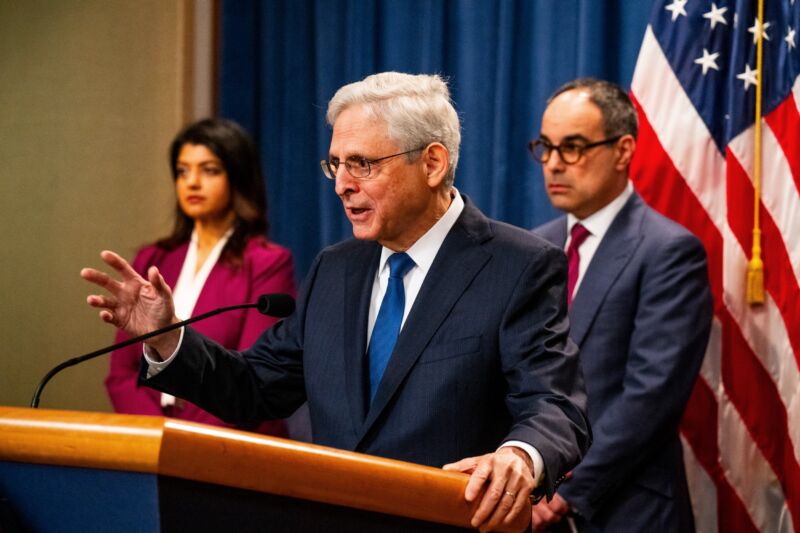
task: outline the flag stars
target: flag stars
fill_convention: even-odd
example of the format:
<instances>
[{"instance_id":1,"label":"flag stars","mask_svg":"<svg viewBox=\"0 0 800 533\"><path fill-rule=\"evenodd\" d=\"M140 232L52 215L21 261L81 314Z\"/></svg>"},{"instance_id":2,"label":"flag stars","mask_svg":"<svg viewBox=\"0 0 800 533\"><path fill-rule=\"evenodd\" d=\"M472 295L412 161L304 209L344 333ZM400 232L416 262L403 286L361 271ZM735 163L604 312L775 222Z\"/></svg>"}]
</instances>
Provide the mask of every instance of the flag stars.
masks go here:
<instances>
[{"instance_id":1,"label":"flag stars","mask_svg":"<svg viewBox=\"0 0 800 533\"><path fill-rule=\"evenodd\" d=\"M753 34L753 44L756 44L758 40L759 26L759 22L757 17L753 24L747 31ZM767 29L771 26L771 22L765 22L761 30L761 35L765 41L769 41L770 39L767 33Z\"/></svg>"},{"instance_id":2,"label":"flag stars","mask_svg":"<svg viewBox=\"0 0 800 533\"><path fill-rule=\"evenodd\" d=\"M789 26L788 31L788 32L784 40L787 44L789 49L790 50L796 47L795 38L796 34L796 30L790 27Z\"/></svg>"},{"instance_id":3,"label":"flag stars","mask_svg":"<svg viewBox=\"0 0 800 533\"><path fill-rule=\"evenodd\" d=\"M745 63L745 71L737 75L736 78L742 80L744 83L744 90L747 91L751 85L757 85L758 81L757 74L757 70L751 69L749 65Z\"/></svg>"},{"instance_id":4,"label":"flag stars","mask_svg":"<svg viewBox=\"0 0 800 533\"><path fill-rule=\"evenodd\" d=\"M716 61L720 54L719 52L711 53L706 49L704 47L703 52L703 56L694 60L694 63L702 66L702 71L703 75L706 75L709 69L713 69L719 71L719 67Z\"/></svg>"},{"instance_id":5,"label":"flag stars","mask_svg":"<svg viewBox=\"0 0 800 533\"><path fill-rule=\"evenodd\" d=\"M680 15L688 16L686 11L685 6L688 0L673 0L671 4L664 8L672 13L671 17L673 22L677 20Z\"/></svg>"},{"instance_id":6,"label":"flag stars","mask_svg":"<svg viewBox=\"0 0 800 533\"><path fill-rule=\"evenodd\" d=\"M711 10L703 15L703 18L709 19L712 31L714 29L717 23L728 25L724 15L729 8L725 7L717 8L716 4L712 2L711 6Z\"/></svg>"}]
</instances>

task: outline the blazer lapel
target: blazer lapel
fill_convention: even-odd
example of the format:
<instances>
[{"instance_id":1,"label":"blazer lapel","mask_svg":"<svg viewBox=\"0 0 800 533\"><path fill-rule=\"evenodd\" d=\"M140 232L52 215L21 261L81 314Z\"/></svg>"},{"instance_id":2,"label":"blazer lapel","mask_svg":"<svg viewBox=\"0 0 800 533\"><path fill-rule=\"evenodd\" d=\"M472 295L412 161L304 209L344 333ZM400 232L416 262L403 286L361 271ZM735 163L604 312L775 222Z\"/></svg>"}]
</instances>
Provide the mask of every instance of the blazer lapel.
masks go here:
<instances>
[{"instance_id":1,"label":"blazer lapel","mask_svg":"<svg viewBox=\"0 0 800 533\"><path fill-rule=\"evenodd\" d=\"M351 418L354 422L354 430L358 431L366 415L366 407L368 400L368 392L366 386L366 377L365 362L368 315L373 284L381 253L381 246L372 244L365 246L347 262L344 284L345 292L343 312L344 320L344 348L346 393L351 413Z\"/></svg>"},{"instance_id":2,"label":"blazer lapel","mask_svg":"<svg viewBox=\"0 0 800 533\"><path fill-rule=\"evenodd\" d=\"M596 317L599 308L605 299L610 288L618 278L630 260L642 239L640 231L642 213L640 198L634 193L612 223L594 255L585 273L569 311L570 321L570 336L576 344L580 345Z\"/></svg>"},{"instance_id":3,"label":"blazer lapel","mask_svg":"<svg viewBox=\"0 0 800 533\"><path fill-rule=\"evenodd\" d=\"M476 245L492 236L488 221L465 197L465 209L445 239L426 277L404 325L377 392L358 438L360 442L389 402L435 333L446 319L453 307L469 285L491 256Z\"/></svg>"}]
</instances>

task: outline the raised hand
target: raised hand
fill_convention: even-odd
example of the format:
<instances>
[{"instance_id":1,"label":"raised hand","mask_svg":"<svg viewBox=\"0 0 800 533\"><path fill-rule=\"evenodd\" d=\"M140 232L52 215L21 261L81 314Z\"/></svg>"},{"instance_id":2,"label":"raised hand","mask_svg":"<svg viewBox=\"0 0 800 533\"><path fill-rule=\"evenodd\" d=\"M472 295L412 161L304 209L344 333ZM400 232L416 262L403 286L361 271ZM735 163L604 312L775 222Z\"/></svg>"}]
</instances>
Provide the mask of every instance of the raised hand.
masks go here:
<instances>
[{"instance_id":1,"label":"raised hand","mask_svg":"<svg viewBox=\"0 0 800 533\"><path fill-rule=\"evenodd\" d=\"M83 268L80 274L84 279L105 289L109 295L89 295L86 300L89 305L101 309L99 315L101 319L121 329L131 336L137 336L168 325L176 321L171 291L156 267L151 267L147 273L148 280L142 277L119 255L110 251L103 251L100 258L119 274L120 281L103 272L90 268ZM161 354L169 355L177 344L178 332L171 332L149 340L148 344Z\"/></svg>"}]
</instances>

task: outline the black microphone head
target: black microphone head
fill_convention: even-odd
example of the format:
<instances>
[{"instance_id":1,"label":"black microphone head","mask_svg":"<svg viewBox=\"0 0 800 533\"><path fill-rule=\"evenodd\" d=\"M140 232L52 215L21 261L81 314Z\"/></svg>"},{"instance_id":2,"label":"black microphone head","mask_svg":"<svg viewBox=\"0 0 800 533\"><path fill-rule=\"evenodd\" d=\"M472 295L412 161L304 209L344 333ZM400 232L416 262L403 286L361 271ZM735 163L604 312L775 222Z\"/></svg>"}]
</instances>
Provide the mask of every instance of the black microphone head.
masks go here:
<instances>
[{"instance_id":1,"label":"black microphone head","mask_svg":"<svg viewBox=\"0 0 800 533\"><path fill-rule=\"evenodd\" d=\"M281 318L287 317L293 313L295 309L295 301L290 295L278 293L279 294L269 294L261 295L257 301L257 308L260 313L269 316Z\"/></svg>"}]
</instances>

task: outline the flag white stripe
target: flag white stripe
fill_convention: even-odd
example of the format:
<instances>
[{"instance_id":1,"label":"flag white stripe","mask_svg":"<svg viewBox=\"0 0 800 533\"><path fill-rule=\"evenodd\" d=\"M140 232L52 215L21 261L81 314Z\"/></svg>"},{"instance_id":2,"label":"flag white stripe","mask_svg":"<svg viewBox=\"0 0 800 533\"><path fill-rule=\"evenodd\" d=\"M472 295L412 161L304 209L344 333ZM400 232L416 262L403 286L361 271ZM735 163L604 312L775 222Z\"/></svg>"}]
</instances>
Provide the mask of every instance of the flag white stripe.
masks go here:
<instances>
[{"instance_id":1,"label":"flag white stripe","mask_svg":"<svg viewBox=\"0 0 800 533\"><path fill-rule=\"evenodd\" d=\"M726 477L736 489L756 526L765 533L794 533L792 521L780 483L768 463L752 440L746 427L732 403L724 397L719 399L719 425L718 444L720 452L720 464Z\"/></svg>"},{"instance_id":2,"label":"flag white stripe","mask_svg":"<svg viewBox=\"0 0 800 533\"><path fill-rule=\"evenodd\" d=\"M684 462L686 466L687 481L695 522L696 533L717 533L719 530L717 516L717 508L716 485L696 458L690 444L681 436L683 448Z\"/></svg>"}]
</instances>

